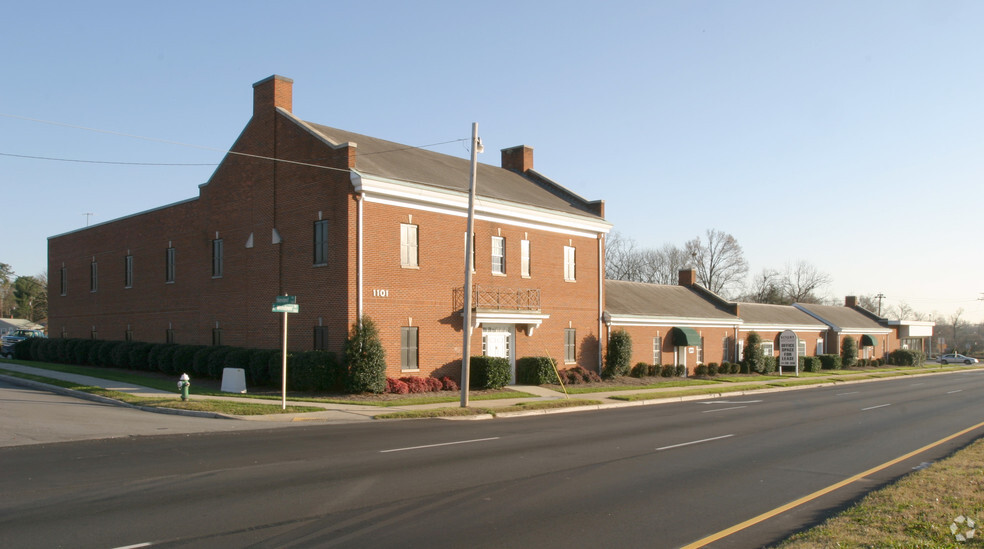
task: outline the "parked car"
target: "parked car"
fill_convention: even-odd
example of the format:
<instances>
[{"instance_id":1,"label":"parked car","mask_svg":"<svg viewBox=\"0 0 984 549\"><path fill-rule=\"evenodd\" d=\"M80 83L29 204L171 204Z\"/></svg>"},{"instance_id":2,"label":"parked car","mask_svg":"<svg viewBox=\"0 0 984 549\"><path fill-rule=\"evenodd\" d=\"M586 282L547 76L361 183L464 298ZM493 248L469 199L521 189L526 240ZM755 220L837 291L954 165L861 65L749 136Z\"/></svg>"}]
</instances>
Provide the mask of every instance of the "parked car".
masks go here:
<instances>
[{"instance_id":1,"label":"parked car","mask_svg":"<svg viewBox=\"0 0 984 549\"><path fill-rule=\"evenodd\" d=\"M979 362L977 358L969 357L959 354L947 354L940 356L938 360L941 364L958 363L971 364L975 364Z\"/></svg>"},{"instance_id":2,"label":"parked car","mask_svg":"<svg viewBox=\"0 0 984 549\"><path fill-rule=\"evenodd\" d=\"M23 340L31 338L42 338L46 337L42 330L18 329L0 338L0 356L7 357L13 356L14 348L15 344Z\"/></svg>"}]
</instances>

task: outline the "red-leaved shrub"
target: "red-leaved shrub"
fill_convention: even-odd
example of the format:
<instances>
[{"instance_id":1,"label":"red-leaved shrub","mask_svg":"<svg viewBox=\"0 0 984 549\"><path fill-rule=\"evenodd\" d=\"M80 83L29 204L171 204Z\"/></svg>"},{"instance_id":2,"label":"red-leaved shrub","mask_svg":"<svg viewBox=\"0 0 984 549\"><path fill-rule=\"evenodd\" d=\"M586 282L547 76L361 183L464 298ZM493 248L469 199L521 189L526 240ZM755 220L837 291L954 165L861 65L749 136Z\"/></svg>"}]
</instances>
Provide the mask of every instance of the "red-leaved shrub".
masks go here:
<instances>
[{"instance_id":1,"label":"red-leaved shrub","mask_svg":"<svg viewBox=\"0 0 984 549\"><path fill-rule=\"evenodd\" d=\"M428 392L428 388L427 383L424 378L416 377L404 377L399 379L408 385L410 393L421 393Z\"/></svg>"},{"instance_id":2,"label":"red-leaved shrub","mask_svg":"<svg viewBox=\"0 0 984 549\"><path fill-rule=\"evenodd\" d=\"M386 377L386 392L396 394L408 394L410 390L407 384L403 381L398 379Z\"/></svg>"},{"instance_id":3,"label":"red-leaved shrub","mask_svg":"<svg viewBox=\"0 0 984 549\"><path fill-rule=\"evenodd\" d=\"M433 377L426 377L426 381L429 391L433 392L437 392L442 390L443 386L442 382L438 379Z\"/></svg>"},{"instance_id":4,"label":"red-leaved shrub","mask_svg":"<svg viewBox=\"0 0 984 549\"><path fill-rule=\"evenodd\" d=\"M449 377L445 376L440 380L443 385L443 390L450 391L458 391L459 389L457 382Z\"/></svg>"}]
</instances>

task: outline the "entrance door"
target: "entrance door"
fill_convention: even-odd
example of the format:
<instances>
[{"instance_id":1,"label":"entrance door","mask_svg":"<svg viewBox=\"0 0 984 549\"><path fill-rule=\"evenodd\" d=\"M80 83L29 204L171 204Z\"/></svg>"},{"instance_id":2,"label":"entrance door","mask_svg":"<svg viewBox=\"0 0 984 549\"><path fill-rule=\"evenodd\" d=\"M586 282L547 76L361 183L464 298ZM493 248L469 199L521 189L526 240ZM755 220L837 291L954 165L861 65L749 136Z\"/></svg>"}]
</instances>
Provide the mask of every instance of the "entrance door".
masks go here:
<instances>
[{"instance_id":1,"label":"entrance door","mask_svg":"<svg viewBox=\"0 0 984 549\"><path fill-rule=\"evenodd\" d=\"M687 363L687 355L690 348L681 346L682 347L676 347L676 356L677 360L676 365L680 365L684 366L684 370L683 377L687 377L689 367Z\"/></svg>"},{"instance_id":2,"label":"entrance door","mask_svg":"<svg viewBox=\"0 0 984 549\"><path fill-rule=\"evenodd\" d=\"M511 383L515 383L515 361L513 357L513 326L507 325L483 325L483 355L488 356L505 358L510 362L511 379Z\"/></svg>"}]
</instances>

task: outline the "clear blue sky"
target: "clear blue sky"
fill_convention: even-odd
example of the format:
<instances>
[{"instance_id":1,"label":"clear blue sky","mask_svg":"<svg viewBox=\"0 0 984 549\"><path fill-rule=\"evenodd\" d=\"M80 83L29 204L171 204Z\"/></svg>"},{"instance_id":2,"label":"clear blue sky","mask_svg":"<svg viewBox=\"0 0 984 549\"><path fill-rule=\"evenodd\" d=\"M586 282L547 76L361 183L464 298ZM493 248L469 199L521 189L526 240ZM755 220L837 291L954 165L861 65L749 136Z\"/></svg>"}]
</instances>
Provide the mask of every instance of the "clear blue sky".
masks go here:
<instances>
[{"instance_id":1,"label":"clear blue sky","mask_svg":"<svg viewBox=\"0 0 984 549\"><path fill-rule=\"evenodd\" d=\"M487 151L479 161L498 165L498 149L523 144L534 147L536 169L587 198L605 200L607 217L619 232L644 246L679 245L713 227L736 236L754 273L805 259L833 277L829 296L886 294L886 307L903 301L921 312L947 315L962 307L966 321L984 320L980 212L984 196L984 2L917 1L769 2L746 1L606 2L278 2L15 2L4 7L0 83L0 153L95 161L199 164L216 164L250 118L253 83L275 73L294 79L294 112L303 119L412 145L424 145L469 137L471 122L477 122ZM137 166L63 162L0 156L3 232L0 260L26 276L46 270L46 237L84 227L88 211L93 224L195 196L213 166ZM167 143L41 123L26 118L155 138ZM441 152L468 157L463 144L436 147Z\"/></svg>"}]
</instances>

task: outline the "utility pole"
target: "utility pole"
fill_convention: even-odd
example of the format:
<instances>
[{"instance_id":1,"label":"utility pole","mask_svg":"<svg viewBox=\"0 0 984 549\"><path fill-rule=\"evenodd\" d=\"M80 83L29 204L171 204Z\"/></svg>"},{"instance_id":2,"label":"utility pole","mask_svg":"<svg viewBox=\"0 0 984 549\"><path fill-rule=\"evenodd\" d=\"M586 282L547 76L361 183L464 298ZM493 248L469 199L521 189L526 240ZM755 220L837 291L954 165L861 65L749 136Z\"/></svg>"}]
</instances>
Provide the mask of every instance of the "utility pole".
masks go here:
<instances>
[{"instance_id":1,"label":"utility pole","mask_svg":"<svg viewBox=\"0 0 984 549\"><path fill-rule=\"evenodd\" d=\"M89 225L89 221L90 217L94 215L93 213L89 212L81 214L86 217L86 227L90 226Z\"/></svg>"},{"instance_id":2,"label":"utility pole","mask_svg":"<svg viewBox=\"0 0 984 549\"><path fill-rule=\"evenodd\" d=\"M472 126L471 149L471 168L465 252L465 278L463 292L463 335L461 381L461 399L460 404L462 408L468 407L468 399L470 360L472 313L472 283L474 219L474 206L477 182L477 153L484 151L478 133L478 124L474 122Z\"/></svg>"},{"instance_id":3,"label":"utility pole","mask_svg":"<svg viewBox=\"0 0 984 549\"><path fill-rule=\"evenodd\" d=\"M882 300L886 298L885 294L880 293L874 297L878 300L878 316L881 317L882 301Z\"/></svg>"}]
</instances>

